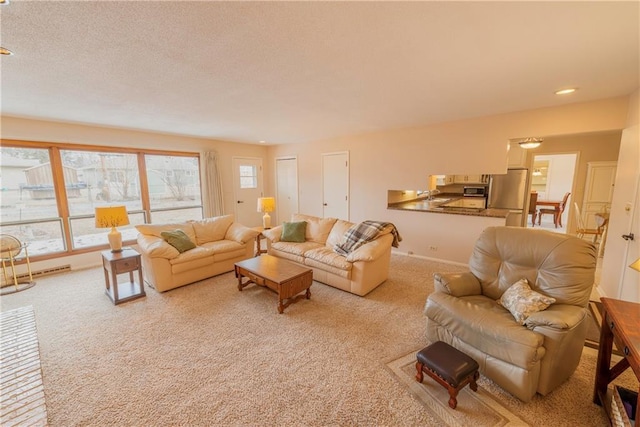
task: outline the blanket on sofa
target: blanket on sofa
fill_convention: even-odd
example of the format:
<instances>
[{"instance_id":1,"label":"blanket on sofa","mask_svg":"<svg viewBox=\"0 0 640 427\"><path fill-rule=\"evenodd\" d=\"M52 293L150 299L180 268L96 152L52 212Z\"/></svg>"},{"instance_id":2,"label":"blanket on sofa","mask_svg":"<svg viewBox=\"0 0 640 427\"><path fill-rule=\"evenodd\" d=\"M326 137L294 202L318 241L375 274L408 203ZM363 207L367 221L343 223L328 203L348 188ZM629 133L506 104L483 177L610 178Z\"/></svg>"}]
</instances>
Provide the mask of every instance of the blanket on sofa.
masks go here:
<instances>
[{"instance_id":1,"label":"blanket on sofa","mask_svg":"<svg viewBox=\"0 0 640 427\"><path fill-rule=\"evenodd\" d=\"M366 243L375 239L383 229L391 225L391 233L393 236L393 241L392 246L397 248L402 239L397 229L393 223L374 221L367 220L353 226L344 234L343 242L334 246L334 250L335 252L345 256L354 251L359 247Z\"/></svg>"}]
</instances>

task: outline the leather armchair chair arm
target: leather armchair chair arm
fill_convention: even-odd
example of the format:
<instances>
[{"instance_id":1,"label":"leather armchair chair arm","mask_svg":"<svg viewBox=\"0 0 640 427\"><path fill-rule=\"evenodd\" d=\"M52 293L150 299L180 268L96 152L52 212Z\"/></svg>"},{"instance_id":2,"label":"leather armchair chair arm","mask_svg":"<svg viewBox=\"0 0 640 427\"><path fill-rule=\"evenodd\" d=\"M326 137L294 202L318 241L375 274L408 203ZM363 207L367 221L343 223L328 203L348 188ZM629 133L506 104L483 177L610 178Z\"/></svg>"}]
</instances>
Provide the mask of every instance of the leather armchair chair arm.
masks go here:
<instances>
[{"instance_id":1,"label":"leather armchair chair arm","mask_svg":"<svg viewBox=\"0 0 640 427\"><path fill-rule=\"evenodd\" d=\"M275 242L273 243L280 241L280 237L282 233L282 229L283 227L284 226L280 225L267 230L265 230L261 233L271 242Z\"/></svg>"},{"instance_id":2,"label":"leather armchair chair arm","mask_svg":"<svg viewBox=\"0 0 640 427\"><path fill-rule=\"evenodd\" d=\"M566 330L571 329L583 320L586 314L585 309L577 306L565 304L553 304L545 310L531 314L525 322L525 326L530 329L533 329L539 326L544 326L562 330Z\"/></svg>"},{"instance_id":3,"label":"leather armchair chair arm","mask_svg":"<svg viewBox=\"0 0 640 427\"><path fill-rule=\"evenodd\" d=\"M436 273L434 275L434 282L435 290L441 292L457 297L475 295L481 295L482 293L480 282L473 274L469 272L463 273L450 273L446 274Z\"/></svg>"}]
</instances>

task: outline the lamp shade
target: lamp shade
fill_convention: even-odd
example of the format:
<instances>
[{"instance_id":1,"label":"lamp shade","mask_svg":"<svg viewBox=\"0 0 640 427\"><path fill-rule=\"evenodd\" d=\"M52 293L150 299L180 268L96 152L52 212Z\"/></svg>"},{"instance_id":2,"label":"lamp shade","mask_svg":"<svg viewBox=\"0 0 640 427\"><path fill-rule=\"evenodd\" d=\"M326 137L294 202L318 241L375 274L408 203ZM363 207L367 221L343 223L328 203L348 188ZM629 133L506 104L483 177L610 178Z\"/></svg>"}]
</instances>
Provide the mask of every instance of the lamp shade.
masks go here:
<instances>
[{"instance_id":1,"label":"lamp shade","mask_svg":"<svg viewBox=\"0 0 640 427\"><path fill-rule=\"evenodd\" d=\"M95 207L95 224L96 228L109 228L126 225L130 224L127 211L125 206L104 206L104 207Z\"/></svg>"},{"instance_id":2,"label":"lamp shade","mask_svg":"<svg viewBox=\"0 0 640 427\"><path fill-rule=\"evenodd\" d=\"M264 197L262 198L258 198L257 205L257 211L260 212L273 212L275 209L275 198L271 197Z\"/></svg>"},{"instance_id":3,"label":"lamp shade","mask_svg":"<svg viewBox=\"0 0 640 427\"><path fill-rule=\"evenodd\" d=\"M640 258L636 260L636 261L629 265L629 267L635 270L640 272Z\"/></svg>"}]
</instances>

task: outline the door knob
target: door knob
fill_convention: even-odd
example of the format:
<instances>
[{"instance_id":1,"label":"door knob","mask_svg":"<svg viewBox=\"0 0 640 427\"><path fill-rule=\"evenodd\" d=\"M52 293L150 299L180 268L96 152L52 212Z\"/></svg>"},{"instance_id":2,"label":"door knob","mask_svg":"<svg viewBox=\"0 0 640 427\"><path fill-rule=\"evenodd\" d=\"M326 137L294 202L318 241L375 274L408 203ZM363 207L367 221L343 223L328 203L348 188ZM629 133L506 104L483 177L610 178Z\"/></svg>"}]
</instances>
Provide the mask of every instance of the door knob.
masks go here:
<instances>
[{"instance_id":1,"label":"door knob","mask_svg":"<svg viewBox=\"0 0 640 427\"><path fill-rule=\"evenodd\" d=\"M239 200L237 202L238 204L243 203L245 203L243 201Z\"/></svg>"},{"instance_id":2,"label":"door knob","mask_svg":"<svg viewBox=\"0 0 640 427\"><path fill-rule=\"evenodd\" d=\"M631 240L632 242L634 239L634 233L630 233L628 234L622 235L622 238L627 241Z\"/></svg>"},{"instance_id":3,"label":"door knob","mask_svg":"<svg viewBox=\"0 0 640 427\"><path fill-rule=\"evenodd\" d=\"M323 203L323 206L327 206L328 204L327 203Z\"/></svg>"}]
</instances>

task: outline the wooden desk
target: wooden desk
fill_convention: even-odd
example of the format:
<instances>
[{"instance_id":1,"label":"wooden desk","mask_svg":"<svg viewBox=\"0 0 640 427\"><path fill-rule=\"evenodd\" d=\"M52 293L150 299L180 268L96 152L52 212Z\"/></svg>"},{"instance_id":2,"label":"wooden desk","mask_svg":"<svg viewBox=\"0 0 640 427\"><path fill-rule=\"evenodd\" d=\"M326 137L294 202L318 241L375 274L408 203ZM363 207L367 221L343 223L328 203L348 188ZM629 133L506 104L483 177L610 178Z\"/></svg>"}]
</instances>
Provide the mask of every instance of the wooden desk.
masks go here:
<instances>
[{"instance_id":1,"label":"wooden desk","mask_svg":"<svg viewBox=\"0 0 640 427\"><path fill-rule=\"evenodd\" d=\"M556 228L559 226L560 218L560 206L562 205L562 201L542 200L538 199L536 203L536 208L540 206L551 207L554 211L554 224ZM541 222L541 214L539 217L539 225Z\"/></svg>"},{"instance_id":2,"label":"wooden desk","mask_svg":"<svg viewBox=\"0 0 640 427\"><path fill-rule=\"evenodd\" d=\"M640 327L640 304L607 298L601 298L604 309L597 363L593 402L603 406L610 417L610 411L605 398L609 382L610 383L630 366L640 382ZM622 350L624 357L614 366L610 368L612 349L614 340L618 348ZM635 426L640 427L640 416L636 416ZM640 393L637 402L640 406Z\"/></svg>"}]
</instances>

